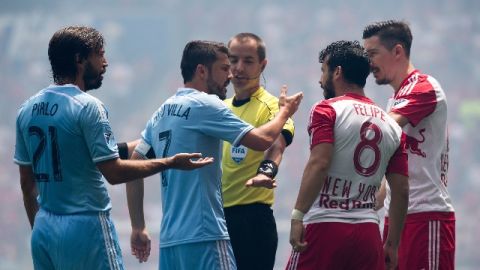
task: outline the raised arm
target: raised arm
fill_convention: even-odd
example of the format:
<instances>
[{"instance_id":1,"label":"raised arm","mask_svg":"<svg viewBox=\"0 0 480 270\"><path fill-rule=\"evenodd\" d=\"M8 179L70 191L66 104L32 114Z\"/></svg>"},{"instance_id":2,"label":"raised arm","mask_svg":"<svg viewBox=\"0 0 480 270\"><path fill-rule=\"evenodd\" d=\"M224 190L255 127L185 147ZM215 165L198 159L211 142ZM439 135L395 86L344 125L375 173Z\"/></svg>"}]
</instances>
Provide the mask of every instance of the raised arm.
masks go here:
<instances>
[{"instance_id":1,"label":"raised arm","mask_svg":"<svg viewBox=\"0 0 480 270\"><path fill-rule=\"evenodd\" d=\"M279 104L280 108L278 113L274 119L257 128L255 128L250 131L244 136L239 143L251 149L258 151L264 151L271 147L273 143L277 138L281 132L285 123L297 110L300 104L304 94L300 92L288 97L286 96L287 88L284 84L281 90L281 93L279 97Z\"/></svg>"}]
</instances>

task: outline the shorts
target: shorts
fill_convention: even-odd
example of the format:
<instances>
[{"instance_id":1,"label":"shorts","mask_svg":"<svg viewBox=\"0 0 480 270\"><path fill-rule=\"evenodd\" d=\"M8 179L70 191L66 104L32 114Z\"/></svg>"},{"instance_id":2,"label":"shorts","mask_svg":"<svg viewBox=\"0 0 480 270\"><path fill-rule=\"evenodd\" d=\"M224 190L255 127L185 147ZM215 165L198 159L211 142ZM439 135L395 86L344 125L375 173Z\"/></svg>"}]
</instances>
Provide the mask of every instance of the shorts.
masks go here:
<instances>
[{"instance_id":1,"label":"shorts","mask_svg":"<svg viewBox=\"0 0 480 270\"><path fill-rule=\"evenodd\" d=\"M215 241L209 241L183 244L160 248L160 258L159 269L191 270L193 269L200 270L236 270L235 258L229 240L219 240Z\"/></svg>"},{"instance_id":2,"label":"shorts","mask_svg":"<svg viewBox=\"0 0 480 270\"><path fill-rule=\"evenodd\" d=\"M271 207L268 204L254 203L255 204L241 205L224 208L225 217L230 238L238 269L241 270L255 270L274 269L275 259L278 241L278 236L275 221Z\"/></svg>"},{"instance_id":3,"label":"shorts","mask_svg":"<svg viewBox=\"0 0 480 270\"><path fill-rule=\"evenodd\" d=\"M301 253L292 251L291 255L286 267L287 270L329 270L333 269L338 270L348 270L352 269L361 270L381 270L385 269L385 262L382 243L378 224L374 223L358 223L354 224L335 222L320 222L306 225L305 234L305 240L308 244L307 249Z\"/></svg>"},{"instance_id":4,"label":"shorts","mask_svg":"<svg viewBox=\"0 0 480 270\"><path fill-rule=\"evenodd\" d=\"M118 238L112 221L108 212L101 212L84 214L62 215L57 215L40 208L35 218L31 241L31 246L34 269L37 270L51 269L62 270L82 270L86 269L111 270L124 269L121 252L118 242Z\"/></svg>"},{"instance_id":5,"label":"shorts","mask_svg":"<svg viewBox=\"0 0 480 270\"><path fill-rule=\"evenodd\" d=\"M421 213L416 213L407 215L402 233L398 254L398 270L420 269L433 270L447 270L454 269L455 253L455 217L454 212L425 212ZM386 239L388 232L388 218L385 218L385 224L384 228L383 239Z\"/></svg>"}]
</instances>

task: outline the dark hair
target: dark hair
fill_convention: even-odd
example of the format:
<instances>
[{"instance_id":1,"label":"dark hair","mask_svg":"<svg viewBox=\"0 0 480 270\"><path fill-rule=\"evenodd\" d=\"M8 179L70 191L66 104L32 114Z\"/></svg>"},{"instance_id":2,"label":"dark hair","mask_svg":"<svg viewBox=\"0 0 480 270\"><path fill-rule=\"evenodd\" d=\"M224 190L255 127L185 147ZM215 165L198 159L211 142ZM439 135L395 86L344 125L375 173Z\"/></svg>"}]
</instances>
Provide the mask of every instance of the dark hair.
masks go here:
<instances>
[{"instance_id":1,"label":"dark hair","mask_svg":"<svg viewBox=\"0 0 480 270\"><path fill-rule=\"evenodd\" d=\"M364 28L363 35L363 39L369 38L373 36L378 36L380 41L382 45L391 50L396 44L401 44L405 50L407 57L410 57L411 44L413 39L411 31L407 23L402 21L389 20L372 23Z\"/></svg>"},{"instance_id":2,"label":"dark hair","mask_svg":"<svg viewBox=\"0 0 480 270\"><path fill-rule=\"evenodd\" d=\"M358 41L342 41L333 42L320 52L319 59L319 63L324 63L329 67L329 71L333 71L339 65L342 69L344 78L347 82L355 84L363 88L366 83L366 79L370 72L370 64L368 56L363 48Z\"/></svg>"},{"instance_id":3,"label":"dark hair","mask_svg":"<svg viewBox=\"0 0 480 270\"><path fill-rule=\"evenodd\" d=\"M228 49L223 43L210 41L205 41L195 40L187 43L184 49L181 62L181 71L184 83L189 82L192 80L196 69L198 65L204 65L210 70L212 65L217 59L217 53L225 53L228 57Z\"/></svg>"},{"instance_id":4,"label":"dark hair","mask_svg":"<svg viewBox=\"0 0 480 270\"><path fill-rule=\"evenodd\" d=\"M244 32L245 33L240 33L236 35L230 39L227 45L229 48L232 41L235 40L243 41L247 39L252 39L256 41L257 47L257 54L260 62L264 60L266 57L266 46L263 40L258 36L252 33Z\"/></svg>"},{"instance_id":5,"label":"dark hair","mask_svg":"<svg viewBox=\"0 0 480 270\"><path fill-rule=\"evenodd\" d=\"M76 55L78 54L81 59L85 59L93 52L98 52L104 47L104 37L95 29L90 27L80 26L69 26L55 32L49 43L48 54L52 70L52 74L53 78L56 83L65 78L71 78L75 77L77 72L76 65Z\"/></svg>"}]
</instances>

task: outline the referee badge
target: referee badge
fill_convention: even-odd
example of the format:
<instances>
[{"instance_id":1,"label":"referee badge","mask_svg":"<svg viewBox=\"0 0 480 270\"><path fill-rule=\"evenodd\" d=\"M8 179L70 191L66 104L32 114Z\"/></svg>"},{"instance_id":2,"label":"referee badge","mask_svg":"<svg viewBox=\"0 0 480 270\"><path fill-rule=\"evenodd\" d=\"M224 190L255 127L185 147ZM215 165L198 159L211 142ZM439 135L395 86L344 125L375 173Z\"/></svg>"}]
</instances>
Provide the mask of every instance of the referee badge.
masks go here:
<instances>
[{"instance_id":1,"label":"referee badge","mask_svg":"<svg viewBox=\"0 0 480 270\"><path fill-rule=\"evenodd\" d=\"M232 146L231 149L231 156L232 160L238 163L242 162L245 158L247 154L248 148L242 145L241 145L237 147Z\"/></svg>"}]
</instances>

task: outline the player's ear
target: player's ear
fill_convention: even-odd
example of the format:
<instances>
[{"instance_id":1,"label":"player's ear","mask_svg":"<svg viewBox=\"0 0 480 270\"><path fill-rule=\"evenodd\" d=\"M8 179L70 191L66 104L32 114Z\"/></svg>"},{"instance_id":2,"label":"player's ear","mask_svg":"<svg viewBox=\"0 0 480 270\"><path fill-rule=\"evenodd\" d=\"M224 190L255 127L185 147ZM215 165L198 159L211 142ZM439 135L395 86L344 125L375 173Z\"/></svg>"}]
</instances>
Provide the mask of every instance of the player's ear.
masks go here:
<instances>
[{"instance_id":1,"label":"player's ear","mask_svg":"<svg viewBox=\"0 0 480 270\"><path fill-rule=\"evenodd\" d=\"M75 63L77 64L81 64L87 59L82 58L80 54L81 53L76 53L75 56Z\"/></svg>"},{"instance_id":2,"label":"player's ear","mask_svg":"<svg viewBox=\"0 0 480 270\"><path fill-rule=\"evenodd\" d=\"M263 72L268 62L267 59L265 59L261 61L261 72Z\"/></svg>"},{"instance_id":3,"label":"player's ear","mask_svg":"<svg viewBox=\"0 0 480 270\"><path fill-rule=\"evenodd\" d=\"M198 78L205 79L207 75L208 77L208 69L205 65L201 64L198 64L196 68L195 73L195 74L200 77Z\"/></svg>"},{"instance_id":4,"label":"player's ear","mask_svg":"<svg viewBox=\"0 0 480 270\"><path fill-rule=\"evenodd\" d=\"M396 44L393 49L393 52L395 56L397 56L406 55L405 48L400 44Z\"/></svg>"},{"instance_id":5,"label":"player's ear","mask_svg":"<svg viewBox=\"0 0 480 270\"><path fill-rule=\"evenodd\" d=\"M337 77L342 75L343 71L342 67L341 66L337 66L334 70L334 76L338 76Z\"/></svg>"}]
</instances>

